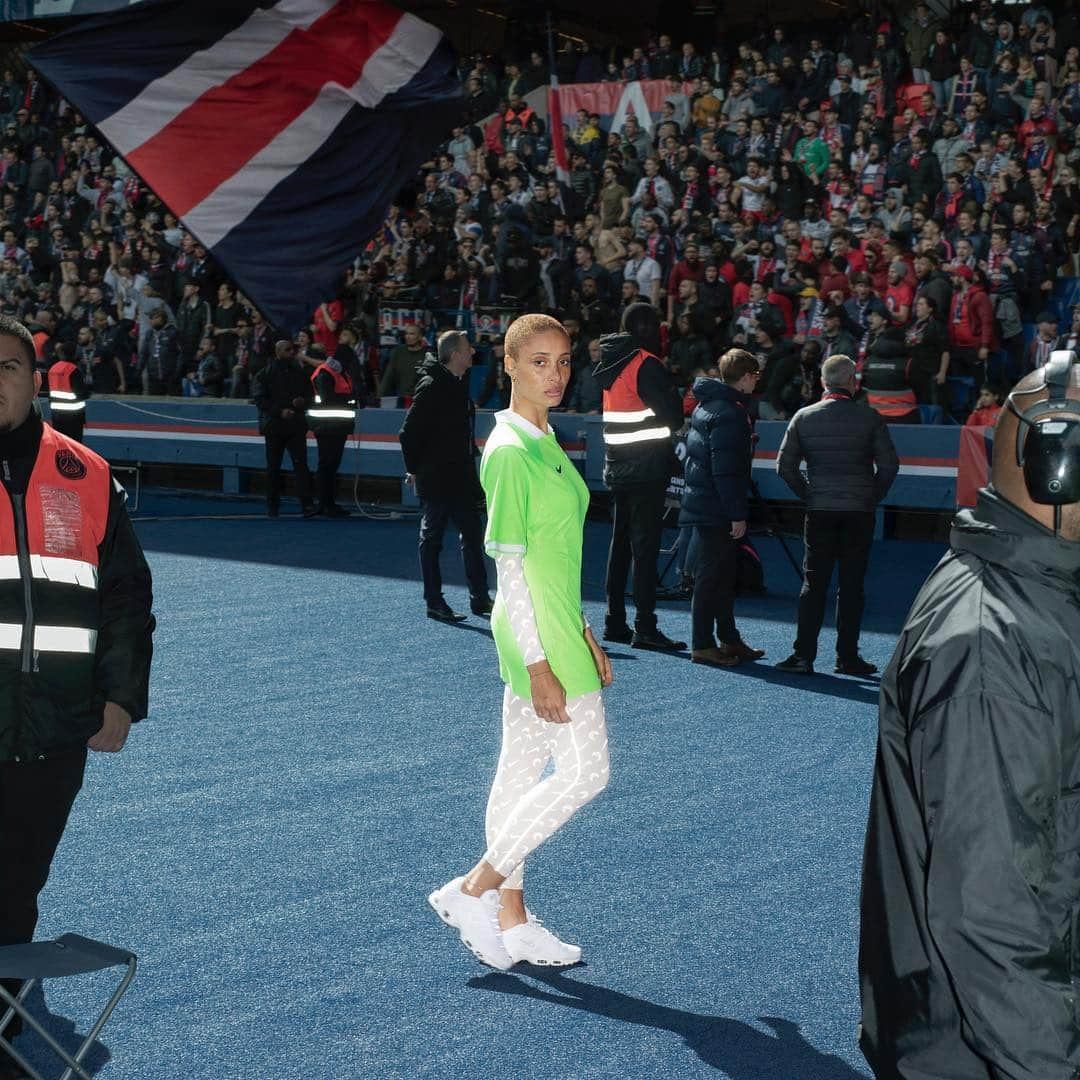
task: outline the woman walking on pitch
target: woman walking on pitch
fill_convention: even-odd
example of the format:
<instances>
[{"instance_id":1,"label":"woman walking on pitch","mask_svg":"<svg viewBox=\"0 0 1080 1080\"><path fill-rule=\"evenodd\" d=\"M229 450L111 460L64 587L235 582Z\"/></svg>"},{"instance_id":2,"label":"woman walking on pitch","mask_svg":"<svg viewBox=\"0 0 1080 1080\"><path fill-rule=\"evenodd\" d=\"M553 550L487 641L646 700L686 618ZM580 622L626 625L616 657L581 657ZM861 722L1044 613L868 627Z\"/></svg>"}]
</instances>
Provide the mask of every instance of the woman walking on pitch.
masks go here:
<instances>
[{"instance_id":1,"label":"woman walking on pitch","mask_svg":"<svg viewBox=\"0 0 1080 1080\"><path fill-rule=\"evenodd\" d=\"M547 424L548 410L560 403L571 373L571 343L562 323L544 314L518 317L505 337L505 369L512 382L510 408L499 413L481 461L480 476L489 507L485 547L497 564L498 590L491 622L503 681L502 748L486 814L487 851L470 871L429 895L429 904L482 962L504 971L517 962L559 966L577 963L582 951L551 934L524 906L522 874L525 858L607 785L609 773L607 739L601 689L612 682L611 664L583 617L580 596L583 525L589 501L588 489ZM550 761L555 769L541 780Z\"/></svg>"}]
</instances>

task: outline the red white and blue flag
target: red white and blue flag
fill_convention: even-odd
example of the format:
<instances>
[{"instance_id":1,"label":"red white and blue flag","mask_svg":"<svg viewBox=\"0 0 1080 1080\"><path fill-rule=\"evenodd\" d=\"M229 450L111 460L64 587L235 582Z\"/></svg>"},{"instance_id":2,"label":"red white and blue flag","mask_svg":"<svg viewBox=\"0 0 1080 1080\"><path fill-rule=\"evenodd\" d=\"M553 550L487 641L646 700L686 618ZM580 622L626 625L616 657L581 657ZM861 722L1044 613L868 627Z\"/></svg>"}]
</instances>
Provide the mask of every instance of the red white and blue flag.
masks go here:
<instances>
[{"instance_id":1,"label":"red white and blue flag","mask_svg":"<svg viewBox=\"0 0 1080 1080\"><path fill-rule=\"evenodd\" d=\"M91 122L214 257L274 326L286 330L306 324L319 303L335 295L341 274L380 226L391 201L462 114L454 53L436 27L377 0L152 0L116 14L91 19L37 47L27 59Z\"/></svg>"}]
</instances>

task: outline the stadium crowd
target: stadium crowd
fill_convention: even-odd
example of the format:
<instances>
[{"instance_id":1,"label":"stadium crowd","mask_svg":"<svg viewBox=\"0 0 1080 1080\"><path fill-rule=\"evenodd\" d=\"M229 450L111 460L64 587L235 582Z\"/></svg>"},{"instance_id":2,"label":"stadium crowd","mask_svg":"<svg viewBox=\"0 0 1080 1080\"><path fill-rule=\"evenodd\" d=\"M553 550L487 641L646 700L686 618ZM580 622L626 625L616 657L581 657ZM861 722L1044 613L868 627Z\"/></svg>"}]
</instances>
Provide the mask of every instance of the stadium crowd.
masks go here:
<instances>
[{"instance_id":1,"label":"stadium crowd","mask_svg":"<svg viewBox=\"0 0 1080 1080\"><path fill-rule=\"evenodd\" d=\"M728 346L742 346L759 358L759 414L781 420L820 394L820 365L835 352L855 357L871 401L891 422L918 421L917 404L940 404L965 415L983 383L1005 385L1040 363L1058 340L1077 342L1080 308L1060 323L1051 298L1057 277L1078 274L1080 69L1080 19L1074 7L999 5L980 0L941 22L921 3L903 20L886 9L804 34L766 26L716 42L679 43L663 33L606 54L569 40L556 57L560 82L668 80L660 119L628 117L618 132L584 110L565 118L570 180L558 182L550 132L524 97L551 77L541 51L521 63L463 56L460 71L468 112L373 239L296 340L313 365L347 341L364 372L368 397L408 401L433 332L478 309L547 310L562 318L575 342L575 370L566 408L599 412L601 392L590 371L599 335L617 328L623 308L643 298L661 312L668 369L686 391ZM0 309L31 324L43 367L62 353L79 364L94 392L246 396L278 337L196 241L72 108L28 71L1 80ZM430 312L392 351L380 350L379 312L388 307ZM481 404L507 398L497 337L488 344L489 376ZM958 400L948 377L963 376ZM1025 342L1024 323L1038 326Z\"/></svg>"}]
</instances>

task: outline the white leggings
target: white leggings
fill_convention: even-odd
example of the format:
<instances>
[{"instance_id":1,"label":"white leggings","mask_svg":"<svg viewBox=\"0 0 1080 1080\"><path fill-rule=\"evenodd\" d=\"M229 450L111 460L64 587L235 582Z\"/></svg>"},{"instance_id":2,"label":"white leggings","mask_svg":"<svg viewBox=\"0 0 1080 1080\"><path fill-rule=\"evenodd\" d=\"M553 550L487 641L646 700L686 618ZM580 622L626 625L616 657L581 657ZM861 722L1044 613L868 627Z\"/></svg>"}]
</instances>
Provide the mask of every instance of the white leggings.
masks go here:
<instances>
[{"instance_id":1,"label":"white leggings","mask_svg":"<svg viewBox=\"0 0 1080 1080\"><path fill-rule=\"evenodd\" d=\"M600 691L591 692L566 701L570 722L560 725L538 718L529 700L516 696L507 686L504 694L502 748L486 811L486 835L488 846L483 858L506 879L502 888L522 889L524 858L570 818L575 811L605 789L610 774L604 708ZM552 759L555 770L541 782L541 776Z\"/></svg>"}]
</instances>

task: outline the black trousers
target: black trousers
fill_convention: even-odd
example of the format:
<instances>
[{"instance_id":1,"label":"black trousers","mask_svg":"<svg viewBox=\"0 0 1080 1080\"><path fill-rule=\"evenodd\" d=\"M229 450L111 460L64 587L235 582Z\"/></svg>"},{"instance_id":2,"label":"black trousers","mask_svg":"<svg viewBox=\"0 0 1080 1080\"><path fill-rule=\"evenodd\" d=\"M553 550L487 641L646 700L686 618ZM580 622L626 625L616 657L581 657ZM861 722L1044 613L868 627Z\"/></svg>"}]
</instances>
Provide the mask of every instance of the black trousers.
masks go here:
<instances>
[{"instance_id":1,"label":"black trousers","mask_svg":"<svg viewBox=\"0 0 1080 1080\"><path fill-rule=\"evenodd\" d=\"M429 608L444 604L440 563L444 533L451 520L459 532L462 557L470 595L474 600L487 598L489 591L487 567L484 560L483 527L479 510L466 502L423 499L419 538L419 559L423 582L425 602Z\"/></svg>"},{"instance_id":2,"label":"black trousers","mask_svg":"<svg viewBox=\"0 0 1080 1080\"><path fill-rule=\"evenodd\" d=\"M53 411L50 420L51 426L57 431L81 443L84 435L85 411L71 412L61 412Z\"/></svg>"},{"instance_id":3,"label":"black trousers","mask_svg":"<svg viewBox=\"0 0 1080 1080\"><path fill-rule=\"evenodd\" d=\"M348 437L352 430L352 424L338 429L322 429L315 432L318 449L318 462L316 474L316 494L323 509L336 505L335 494L336 478L343 456Z\"/></svg>"},{"instance_id":4,"label":"black trousers","mask_svg":"<svg viewBox=\"0 0 1080 1080\"><path fill-rule=\"evenodd\" d=\"M288 452L296 478L297 494L303 506L311 502L311 477L307 463L306 430L283 435L269 432L265 434L267 468L266 485L267 504L274 509L280 503L281 481L281 469L284 453Z\"/></svg>"},{"instance_id":5,"label":"black trousers","mask_svg":"<svg viewBox=\"0 0 1080 1080\"><path fill-rule=\"evenodd\" d=\"M795 653L809 660L816 659L817 643L824 616L827 592L835 564L839 565L836 613L837 639L837 658L845 662L857 656L864 597L863 585L873 539L875 512L811 511L807 512L805 522L804 582L799 596L797 637L794 647Z\"/></svg>"},{"instance_id":6,"label":"black trousers","mask_svg":"<svg viewBox=\"0 0 1080 1080\"><path fill-rule=\"evenodd\" d=\"M615 629L627 622L625 596L627 581L633 564L633 600L635 608L635 628L640 632L648 633L656 630L655 608L657 581L657 561L660 548L666 484L612 492L613 529L606 574L607 624Z\"/></svg>"},{"instance_id":7,"label":"black trousers","mask_svg":"<svg viewBox=\"0 0 1080 1080\"><path fill-rule=\"evenodd\" d=\"M53 858L67 822L72 805L82 785L87 752L84 746L42 760L0 763L0 933L0 946L31 942L38 920L37 899L47 880ZM21 984L16 980L5 980L4 987L15 994ZM17 1019L6 1030L10 1037L19 1031Z\"/></svg>"},{"instance_id":8,"label":"black trousers","mask_svg":"<svg viewBox=\"0 0 1080 1080\"><path fill-rule=\"evenodd\" d=\"M694 576L694 588L691 605L692 639L691 647L695 651L714 647L716 643L713 636L714 625L721 644L736 645L741 640L734 621L734 595L736 582L738 551L736 543L730 535L730 527L694 526L696 561Z\"/></svg>"}]
</instances>

